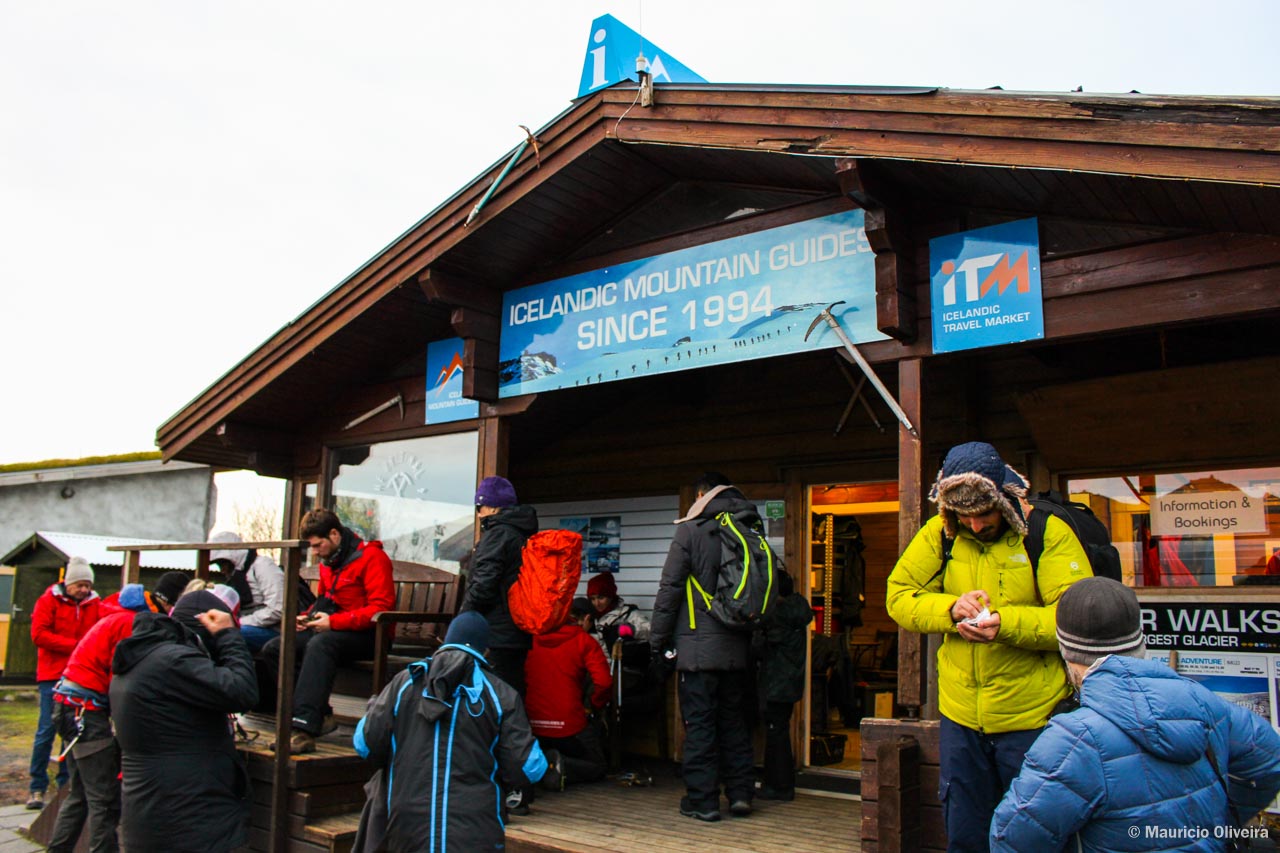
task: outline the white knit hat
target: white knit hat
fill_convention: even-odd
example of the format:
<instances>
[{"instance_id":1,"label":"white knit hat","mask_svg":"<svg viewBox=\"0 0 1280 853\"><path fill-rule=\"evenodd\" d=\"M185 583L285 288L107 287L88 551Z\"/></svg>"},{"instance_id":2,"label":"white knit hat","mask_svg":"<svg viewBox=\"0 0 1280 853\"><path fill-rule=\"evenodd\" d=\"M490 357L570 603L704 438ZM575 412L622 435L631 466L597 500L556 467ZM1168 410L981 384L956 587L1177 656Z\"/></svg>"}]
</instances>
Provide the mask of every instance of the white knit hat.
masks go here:
<instances>
[{"instance_id":1,"label":"white knit hat","mask_svg":"<svg viewBox=\"0 0 1280 853\"><path fill-rule=\"evenodd\" d=\"M74 556L69 559L65 570L63 582L66 585L82 581L86 581L93 585L95 578L94 570L85 558Z\"/></svg>"}]
</instances>

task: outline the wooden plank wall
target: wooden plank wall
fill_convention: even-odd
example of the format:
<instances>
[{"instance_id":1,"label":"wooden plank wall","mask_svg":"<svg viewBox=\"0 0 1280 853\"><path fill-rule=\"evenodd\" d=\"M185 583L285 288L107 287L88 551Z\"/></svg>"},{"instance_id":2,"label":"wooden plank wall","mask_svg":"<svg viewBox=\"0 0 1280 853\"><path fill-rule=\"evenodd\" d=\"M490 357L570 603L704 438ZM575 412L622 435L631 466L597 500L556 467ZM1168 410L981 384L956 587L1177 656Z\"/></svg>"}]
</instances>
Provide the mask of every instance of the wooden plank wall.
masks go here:
<instances>
[{"instance_id":1,"label":"wooden plank wall","mask_svg":"<svg viewBox=\"0 0 1280 853\"><path fill-rule=\"evenodd\" d=\"M941 807L937 797L939 785L939 723L935 721L908 722L890 719L864 719L861 728L862 767L861 772L862 810L861 835L863 853L877 853L881 850L878 801L880 788L880 772L876 758L879 748L904 736L913 737L918 744L919 824L918 847L902 848L923 851L944 851L947 845Z\"/></svg>"}]
</instances>

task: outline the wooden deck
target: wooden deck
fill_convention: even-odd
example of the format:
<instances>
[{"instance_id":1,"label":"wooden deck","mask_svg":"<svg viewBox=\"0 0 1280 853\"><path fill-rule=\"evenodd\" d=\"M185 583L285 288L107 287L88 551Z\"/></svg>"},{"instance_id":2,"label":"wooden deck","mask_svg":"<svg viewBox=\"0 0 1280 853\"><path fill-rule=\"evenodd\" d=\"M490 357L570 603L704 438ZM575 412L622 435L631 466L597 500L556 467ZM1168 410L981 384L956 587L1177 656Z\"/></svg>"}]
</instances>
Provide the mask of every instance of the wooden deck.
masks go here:
<instances>
[{"instance_id":1,"label":"wooden deck","mask_svg":"<svg viewBox=\"0 0 1280 853\"><path fill-rule=\"evenodd\" d=\"M732 818L725 807L720 823L705 823L679 815L679 800L685 789L670 767L655 773L653 787L625 787L612 780L570 787L563 793L539 792L528 817L511 817L506 830L507 853L550 853L557 850L578 853L653 853L675 851L694 853L761 853L765 851L795 851L799 853L860 852L861 803L853 798L799 794L793 802L755 801L756 812L748 818Z\"/></svg>"},{"instance_id":2,"label":"wooden deck","mask_svg":"<svg viewBox=\"0 0 1280 853\"><path fill-rule=\"evenodd\" d=\"M510 853L604 853L687 851L691 853L756 853L775 850L815 853L860 851L861 802L847 795L801 793L790 803L756 800L756 812L748 818L730 818L726 807L720 823L704 823L679 815L679 802L684 789L673 765L653 760L647 767L627 766L652 776L652 786L623 786L615 779L569 787L563 794L538 791L529 816L512 816L506 827L507 849ZM351 748L351 729L345 726L318 741L316 753L290 757L288 778L290 850L302 853L346 853L351 849L364 800L362 787L373 771ZM270 819L270 732L262 731L256 742L240 745L255 785L249 850L266 850ZM266 728L267 718L246 720L249 729Z\"/></svg>"}]
</instances>

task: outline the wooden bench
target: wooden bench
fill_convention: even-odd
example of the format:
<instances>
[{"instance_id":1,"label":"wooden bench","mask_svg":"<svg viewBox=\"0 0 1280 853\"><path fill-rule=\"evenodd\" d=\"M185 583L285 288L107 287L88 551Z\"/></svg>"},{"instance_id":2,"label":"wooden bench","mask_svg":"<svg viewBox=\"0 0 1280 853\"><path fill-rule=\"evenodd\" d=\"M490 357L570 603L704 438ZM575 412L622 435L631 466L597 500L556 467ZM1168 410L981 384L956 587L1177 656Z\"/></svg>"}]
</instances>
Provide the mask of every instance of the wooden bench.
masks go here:
<instances>
[{"instance_id":1,"label":"wooden bench","mask_svg":"<svg viewBox=\"0 0 1280 853\"><path fill-rule=\"evenodd\" d=\"M462 585L458 575L429 565L392 560L395 589L395 609L377 612L373 617L376 632L374 660L358 662L340 671L334 692L359 695L364 687L367 696L376 695L395 674L410 663L430 654L442 644L449 623L456 614L461 601ZM319 566L303 566L300 571L301 577L310 583L314 592L318 585Z\"/></svg>"}]
</instances>

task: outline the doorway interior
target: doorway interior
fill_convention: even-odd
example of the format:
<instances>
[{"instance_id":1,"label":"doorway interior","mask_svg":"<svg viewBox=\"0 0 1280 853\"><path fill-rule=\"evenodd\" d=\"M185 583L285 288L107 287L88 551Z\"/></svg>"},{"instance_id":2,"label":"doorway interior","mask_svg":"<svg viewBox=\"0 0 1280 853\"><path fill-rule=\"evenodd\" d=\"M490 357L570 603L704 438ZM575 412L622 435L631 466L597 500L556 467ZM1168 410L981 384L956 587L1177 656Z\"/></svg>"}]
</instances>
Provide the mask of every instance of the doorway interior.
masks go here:
<instances>
[{"instance_id":1,"label":"doorway interior","mask_svg":"<svg viewBox=\"0 0 1280 853\"><path fill-rule=\"evenodd\" d=\"M876 716L877 696L883 713L891 716L897 676L897 628L884 607L888 576L898 557L898 487L896 482L818 484L808 488L808 553L809 598L816 616L811 628L808 693L805 708L805 765L810 771L852 775L861 772L859 727L864 717Z\"/></svg>"}]
</instances>

